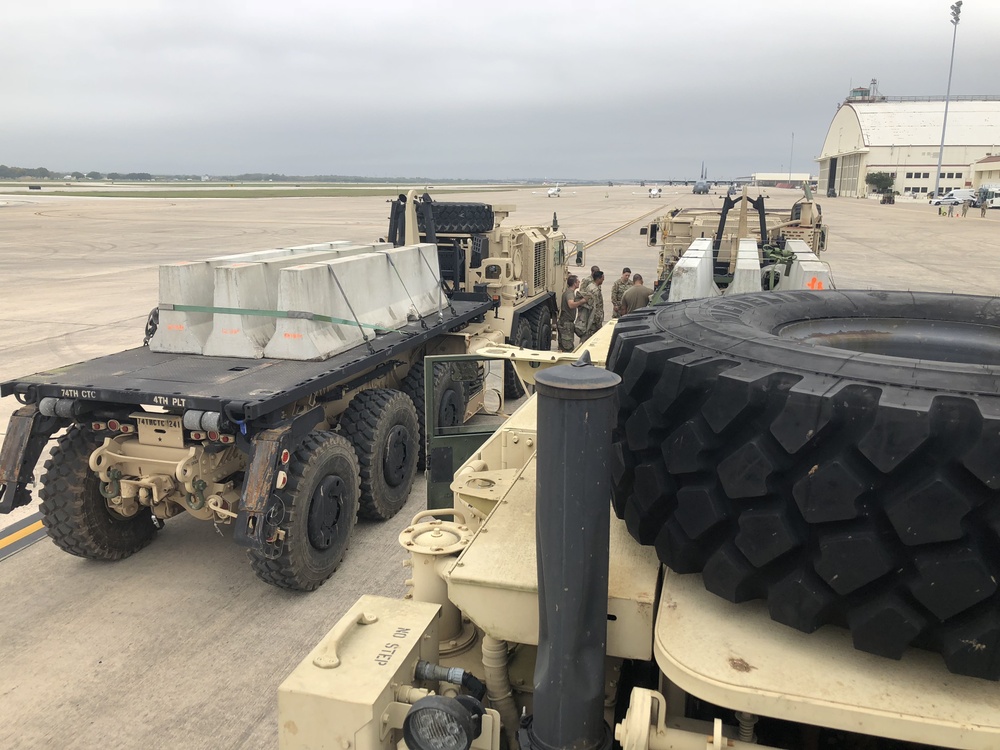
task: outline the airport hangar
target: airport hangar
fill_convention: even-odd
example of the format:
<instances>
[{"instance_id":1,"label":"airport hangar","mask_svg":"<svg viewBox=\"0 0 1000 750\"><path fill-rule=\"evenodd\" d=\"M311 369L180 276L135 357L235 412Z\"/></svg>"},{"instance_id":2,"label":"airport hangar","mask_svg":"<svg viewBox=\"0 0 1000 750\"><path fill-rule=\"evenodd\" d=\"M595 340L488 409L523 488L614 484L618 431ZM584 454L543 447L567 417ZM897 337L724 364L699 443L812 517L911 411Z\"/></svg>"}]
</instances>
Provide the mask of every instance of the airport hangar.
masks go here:
<instances>
[{"instance_id":1,"label":"airport hangar","mask_svg":"<svg viewBox=\"0 0 1000 750\"><path fill-rule=\"evenodd\" d=\"M871 94L869 89L855 89L840 106L831 123L819 158L819 192L825 196L832 188L839 197L865 197L870 190L864 179L869 173L886 172L894 176L896 193L916 195L934 192L945 104L944 97L889 97ZM956 188L979 187L973 182L974 164L986 157L1000 154L1000 96L953 96L948 107L948 118L939 189L942 193Z\"/></svg>"}]
</instances>

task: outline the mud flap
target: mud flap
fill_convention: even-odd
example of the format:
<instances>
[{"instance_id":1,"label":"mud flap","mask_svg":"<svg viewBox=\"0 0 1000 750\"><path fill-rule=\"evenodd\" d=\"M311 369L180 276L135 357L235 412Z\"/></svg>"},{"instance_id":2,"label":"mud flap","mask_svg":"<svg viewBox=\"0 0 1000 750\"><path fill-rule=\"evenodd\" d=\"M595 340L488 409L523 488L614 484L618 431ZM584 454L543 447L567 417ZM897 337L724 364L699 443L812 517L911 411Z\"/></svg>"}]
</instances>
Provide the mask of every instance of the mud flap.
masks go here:
<instances>
[{"instance_id":1,"label":"mud flap","mask_svg":"<svg viewBox=\"0 0 1000 750\"><path fill-rule=\"evenodd\" d=\"M58 417L46 417L39 412L36 405L22 407L12 414L0 453L0 514L9 513L15 508L29 504L31 500L31 492L27 486L33 481L33 470L39 459L47 441L67 421Z\"/></svg>"},{"instance_id":2,"label":"mud flap","mask_svg":"<svg viewBox=\"0 0 1000 750\"><path fill-rule=\"evenodd\" d=\"M278 537L277 530L280 518L275 522L275 509L270 501L277 481L281 455L284 450L292 451L324 417L323 408L317 407L310 411L281 426L259 432L252 438L248 466L244 481L239 512L235 524L233 539L237 544L259 552L269 559L277 558L281 553L281 541Z\"/></svg>"}]
</instances>

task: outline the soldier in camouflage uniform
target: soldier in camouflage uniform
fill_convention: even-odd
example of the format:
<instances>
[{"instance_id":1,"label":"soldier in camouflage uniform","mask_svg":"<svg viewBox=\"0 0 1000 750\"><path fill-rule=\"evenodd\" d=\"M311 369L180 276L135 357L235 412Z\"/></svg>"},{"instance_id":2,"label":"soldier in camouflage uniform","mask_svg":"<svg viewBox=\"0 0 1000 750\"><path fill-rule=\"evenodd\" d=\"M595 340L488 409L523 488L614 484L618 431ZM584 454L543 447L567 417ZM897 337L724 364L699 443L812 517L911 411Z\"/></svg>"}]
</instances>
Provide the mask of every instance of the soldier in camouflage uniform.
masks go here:
<instances>
[{"instance_id":1,"label":"soldier in camouflage uniform","mask_svg":"<svg viewBox=\"0 0 1000 750\"><path fill-rule=\"evenodd\" d=\"M587 291L593 284L594 274L599 272L600 270L598 266L595 265L591 267L591 275L583 279L580 288L580 292L583 293Z\"/></svg>"},{"instance_id":2,"label":"soldier in camouflage uniform","mask_svg":"<svg viewBox=\"0 0 1000 750\"><path fill-rule=\"evenodd\" d=\"M567 279L567 287L561 298L559 315L557 321L559 349L564 352L571 352L575 348L574 325L578 312L577 308L583 306L585 300L577 294L580 283L578 277L570 274Z\"/></svg>"},{"instance_id":3,"label":"soldier in camouflage uniform","mask_svg":"<svg viewBox=\"0 0 1000 750\"><path fill-rule=\"evenodd\" d=\"M601 289L604 279L604 274L599 270L593 273L593 282L587 290L582 292L586 301L584 305L588 312L587 322L584 332L581 336L581 340L586 340L596 332L604 323L604 311L603 294Z\"/></svg>"},{"instance_id":4,"label":"soldier in camouflage uniform","mask_svg":"<svg viewBox=\"0 0 1000 750\"><path fill-rule=\"evenodd\" d=\"M630 268L626 267L622 269L622 275L619 280L616 280L611 291L611 302L613 318L619 318L622 313L621 308L621 301L624 294L632 284L630 277L631 272Z\"/></svg>"}]
</instances>

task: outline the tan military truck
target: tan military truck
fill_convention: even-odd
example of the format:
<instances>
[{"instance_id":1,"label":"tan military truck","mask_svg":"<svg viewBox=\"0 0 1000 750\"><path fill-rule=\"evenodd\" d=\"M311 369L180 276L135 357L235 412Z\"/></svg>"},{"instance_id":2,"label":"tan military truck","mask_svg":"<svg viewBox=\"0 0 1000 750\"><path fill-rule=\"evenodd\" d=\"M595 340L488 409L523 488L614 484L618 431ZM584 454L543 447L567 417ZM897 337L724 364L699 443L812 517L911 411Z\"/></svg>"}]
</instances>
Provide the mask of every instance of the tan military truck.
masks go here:
<instances>
[{"instance_id":1,"label":"tan military truck","mask_svg":"<svg viewBox=\"0 0 1000 750\"><path fill-rule=\"evenodd\" d=\"M454 475L452 509L420 512L399 537L408 558L406 599L364 596L290 675L278 692L280 747L437 748L443 736L453 748L610 748L613 738L627 749L786 747L993 748L1000 745L1000 631L996 456L1000 448L996 339L1000 311L994 298L907 292L777 291L651 307L608 325L583 348L595 364L534 371L537 391Z\"/></svg>"},{"instance_id":2,"label":"tan military truck","mask_svg":"<svg viewBox=\"0 0 1000 750\"><path fill-rule=\"evenodd\" d=\"M720 208L676 208L640 229L640 234L645 235L648 246L658 248L657 300L667 301L675 266L696 240L710 242L713 258L713 272L715 285L722 291L732 282L741 245L744 249L748 238L756 241L758 252L758 264L764 268L758 289L777 288L783 279L780 273L793 257L786 247L788 240L799 240L818 258L827 247L827 229L822 219L821 206L813 200L809 186L804 186L804 197L787 209L765 208L765 196L749 197L745 186L741 196L726 195ZM736 208L735 221L731 213Z\"/></svg>"},{"instance_id":3,"label":"tan military truck","mask_svg":"<svg viewBox=\"0 0 1000 750\"><path fill-rule=\"evenodd\" d=\"M503 334L505 341L515 346L538 350L551 350L554 318L557 314L558 296L565 286L567 262L579 267L584 265L584 242L568 240L559 229L555 214L551 226L502 225L513 210L513 206L433 201L426 193L418 199L415 190L392 202L388 240L397 246L425 241L437 245L443 283L448 294L486 293L494 302L494 310L488 318L489 325ZM525 393L511 364L505 367L505 394L512 399Z\"/></svg>"},{"instance_id":4,"label":"tan military truck","mask_svg":"<svg viewBox=\"0 0 1000 750\"><path fill-rule=\"evenodd\" d=\"M430 354L463 353L513 337L514 342L542 349L550 342L554 290L564 277L565 236L554 227L498 228L510 209L495 210L489 205L421 202L422 231L411 194L405 219L394 212L390 233L396 241L362 245L339 241L161 265L159 305L151 314L144 346L0 384L0 395L15 397L23 406L12 417L0 453L0 513L30 503L34 469L51 437L62 431L41 475L41 519L54 542L68 553L92 559L119 560L145 548L168 520L182 513L233 529L234 541L246 547L255 573L266 582L289 589L314 590L333 574L345 553L356 517L385 521L403 508L418 471L425 466L423 358ZM483 379L458 381L446 365L432 371L435 423L458 426L483 403Z\"/></svg>"}]
</instances>

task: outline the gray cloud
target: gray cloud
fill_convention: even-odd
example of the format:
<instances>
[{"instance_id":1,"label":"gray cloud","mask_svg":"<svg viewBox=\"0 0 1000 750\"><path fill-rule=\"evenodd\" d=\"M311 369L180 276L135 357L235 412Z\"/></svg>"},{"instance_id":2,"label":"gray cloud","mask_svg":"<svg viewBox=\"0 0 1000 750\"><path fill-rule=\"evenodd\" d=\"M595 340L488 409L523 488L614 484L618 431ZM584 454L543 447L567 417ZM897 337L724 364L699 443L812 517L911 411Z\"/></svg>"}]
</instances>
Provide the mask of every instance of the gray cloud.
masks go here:
<instances>
[{"instance_id":1,"label":"gray cloud","mask_svg":"<svg viewBox=\"0 0 1000 750\"><path fill-rule=\"evenodd\" d=\"M85 3L34 0L5 7L4 42L0 47L0 85L5 101L0 163L71 170L231 173L258 171L442 177L658 178L695 176L703 159L716 177L787 169L793 131L795 171L811 170L833 114L850 87L877 77L886 95L943 95L951 42L947 0L845 0L839 3L763 2L511 2L501 5L464 2L263 2L89 0ZM968 0L958 34L953 94L995 93L995 37L1000 24L1000 3Z\"/></svg>"}]
</instances>

